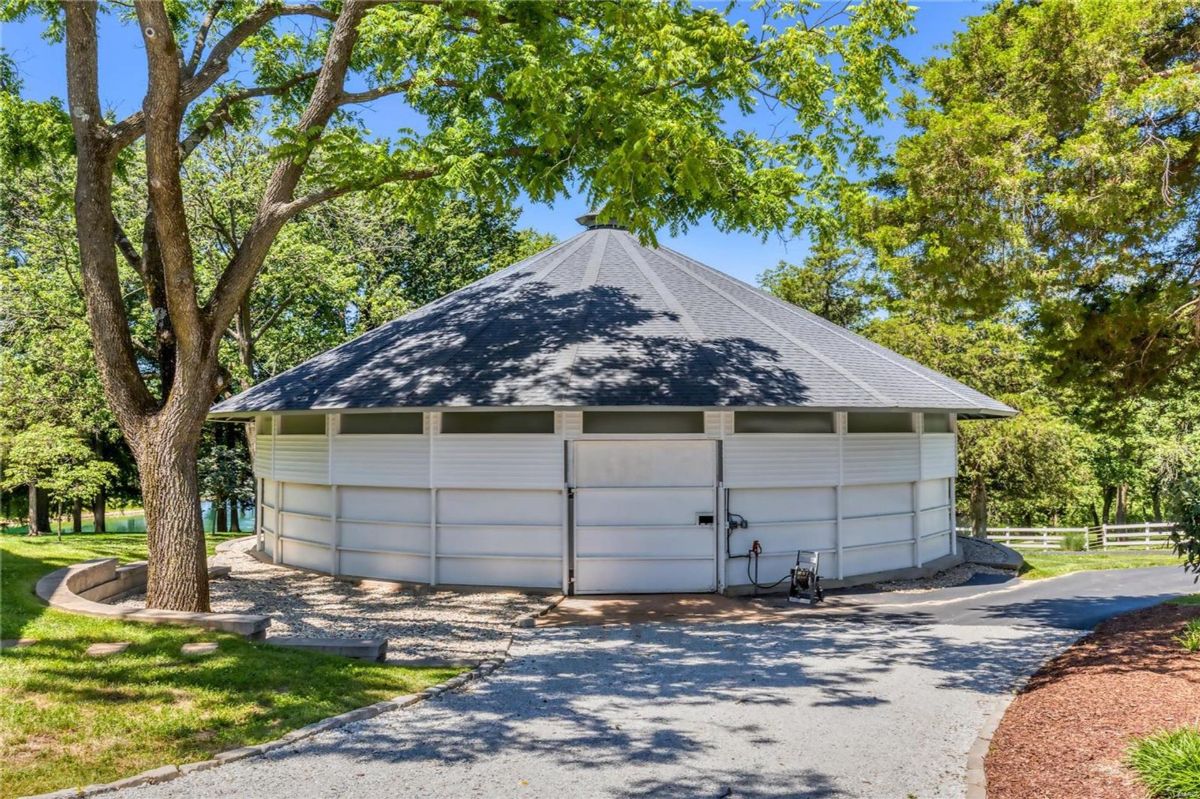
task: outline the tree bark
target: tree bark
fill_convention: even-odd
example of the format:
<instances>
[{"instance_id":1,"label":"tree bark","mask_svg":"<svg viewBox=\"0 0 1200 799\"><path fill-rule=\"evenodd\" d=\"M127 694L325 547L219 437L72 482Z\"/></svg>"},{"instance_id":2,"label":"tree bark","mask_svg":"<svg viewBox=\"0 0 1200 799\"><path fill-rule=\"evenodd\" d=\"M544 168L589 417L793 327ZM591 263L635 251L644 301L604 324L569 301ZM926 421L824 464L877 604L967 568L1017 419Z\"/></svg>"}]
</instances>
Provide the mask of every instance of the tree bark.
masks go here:
<instances>
[{"instance_id":1,"label":"tree bark","mask_svg":"<svg viewBox=\"0 0 1200 799\"><path fill-rule=\"evenodd\" d=\"M213 521L213 532L228 532L227 513L227 501L224 496L218 495L212 501L214 523Z\"/></svg>"},{"instance_id":2,"label":"tree bark","mask_svg":"<svg viewBox=\"0 0 1200 799\"><path fill-rule=\"evenodd\" d=\"M93 501L93 524L94 532L99 533L103 533L107 532L106 523L106 492L102 487L100 491Z\"/></svg>"},{"instance_id":3,"label":"tree bark","mask_svg":"<svg viewBox=\"0 0 1200 799\"><path fill-rule=\"evenodd\" d=\"M1161 491L1156 487L1152 492L1151 496L1152 502L1152 506L1153 520L1159 523L1163 521L1161 502Z\"/></svg>"},{"instance_id":4,"label":"tree bark","mask_svg":"<svg viewBox=\"0 0 1200 799\"><path fill-rule=\"evenodd\" d=\"M76 498L73 503L72 510L72 525L73 533L78 534L82 533L82 499Z\"/></svg>"},{"instance_id":5,"label":"tree bark","mask_svg":"<svg viewBox=\"0 0 1200 799\"><path fill-rule=\"evenodd\" d=\"M1117 486L1116 493L1116 507L1115 524L1119 525L1123 525L1127 523L1128 487L1127 483L1122 483Z\"/></svg>"},{"instance_id":6,"label":"tree bark","mask_svg":"<svg viewBox=\"0 0 1200 799\"><path fill-rule=\"evenodd\" d=\"M230 522L229 527L230 532L242 532L240 528L240 509L241 504L237 498L232 498L229 504L230 509L229 518Z\"/></svg>"},{"instance_id":7,"label":"tree bark","mask_svg":"<svg viewBox=\"0 0 1200 799\"><path fill-rule=\"evenodd\" d=\"M44 530L39 524L41 521L39 510L38 493L36 483L30 483L28 487L28 525L27 536L40 536Z\"/></svg>"},{"instance_id":8,"label":"tree bark","mask_svg":"<svg viewBox=\"0 0 1200 799\"><path fill-rule=\"evenodd\" d=\"M987 538L987 520L988 512L987 489L983 475L977 475L972 482L971 486L970 501L972 524L972 535L977 538Z\"/></svg>"},{"instance_id":9,"label":"tree bark","mask_svg":"<svg viewBox=\"0 0 1200 799\"><path fill-rule=\"evenodd\" d=\"M1109 523L1113 501L1115 497L1115 486L1104 486L1103 491L1103 500L1101 516L1101 523L1105 525Z\"/></svg>"},{"instance_id":10,"label":"tree bark","mask_svg":"<svg viewBox=\"0 0 1200 799\"><path fill-rule=\"evenodd\" d=\"M174 434L179 428L195 427L195 440L199 438L200 421L171 424L161 432L145 436L134 450L141 478L149 550L148 569L147 607L189 611L209 611L209 598L205 545L200 508L196 459L197 441L179 440Z\"/></svg>"}]
</instances>

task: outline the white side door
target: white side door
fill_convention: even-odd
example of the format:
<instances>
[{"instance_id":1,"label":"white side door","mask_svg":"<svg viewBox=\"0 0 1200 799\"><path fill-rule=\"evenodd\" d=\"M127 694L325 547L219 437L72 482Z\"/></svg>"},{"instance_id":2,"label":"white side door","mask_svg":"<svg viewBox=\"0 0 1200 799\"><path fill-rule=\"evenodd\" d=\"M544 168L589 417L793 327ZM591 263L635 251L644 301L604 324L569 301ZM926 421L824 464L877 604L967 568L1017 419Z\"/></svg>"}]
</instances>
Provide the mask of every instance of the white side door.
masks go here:
<instances>
[{"instance_id":1,"label":"white side door","mask_svg":"<svg viewBox=\"0 0 1200 799\"><path fill-rule=\"evenodd\" d=\"M574 442L574 585L576 593L712 592L716 590L716 442L707 440L581 440Z\"/></svg>"}]
</instances>

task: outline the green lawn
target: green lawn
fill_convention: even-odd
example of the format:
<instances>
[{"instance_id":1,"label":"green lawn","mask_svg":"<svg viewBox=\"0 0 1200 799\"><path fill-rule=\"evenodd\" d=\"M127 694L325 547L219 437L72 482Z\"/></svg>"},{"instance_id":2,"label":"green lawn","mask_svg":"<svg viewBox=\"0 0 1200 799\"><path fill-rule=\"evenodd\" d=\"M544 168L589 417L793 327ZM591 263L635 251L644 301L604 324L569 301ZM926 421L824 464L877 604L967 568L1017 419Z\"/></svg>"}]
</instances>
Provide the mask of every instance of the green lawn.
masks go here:
<instances>
[{"instance_id":1,"label":"green lawn","mask_svg":"<svg viewBox=\"0 0 1200 799\"><path fill-rule=\"evenodd\" d=\"M460 669L408 669L253 644L235 636L196 630L100 620L49 610L32 593L37 578L63 565L95 557L117 557L124 561L145 558L144 534L65 535L61 545L52 537L0 539L0 638L37 638L33 647L7 650L0 655L0 781L5 796L17 796L118 779L164 764L200 761L221 750L274 739L290 730L337 713L424 688L453 676ZM123 654L95 660L83 654L88 645L98 641L130 641L133 645ZM193 659L180 654L181 644L192 641L218 641L218 653Z\"/></svg>"},{"instance_id":2,"label":"green lawn","mask_svg":"<svg viewBox=\"0 0 1200 799\"><path fill-rule=\"evenodd\" d=\"M1168 550L1145 551L1037 552L1023 552L1026 563L1020 575L1025 579L1041 579L1078 571L1106 569L1137 568L1167 565L1181 565L1183 560Z\"/></svg>"},{"instance_id":3,"label":"green lawn","mask_svg":"<svg viewBox=\"0 0 1200 799\"><path fill-rule=\"evenodd\" d=\"M1191 606L1192 605L1200 605L1200 594L1192 594L1189 595L1170 600L1168 600L1168 604Z\"/></svg>"}]
</instances>

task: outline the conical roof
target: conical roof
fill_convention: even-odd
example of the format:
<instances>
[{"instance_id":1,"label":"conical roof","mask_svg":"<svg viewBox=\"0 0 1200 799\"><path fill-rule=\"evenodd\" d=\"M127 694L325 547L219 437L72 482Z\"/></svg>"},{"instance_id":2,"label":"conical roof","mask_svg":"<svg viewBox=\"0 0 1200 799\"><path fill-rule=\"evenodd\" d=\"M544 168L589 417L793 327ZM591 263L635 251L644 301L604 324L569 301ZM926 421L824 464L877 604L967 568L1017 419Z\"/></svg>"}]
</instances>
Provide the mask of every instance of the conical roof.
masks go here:
<instances>
[{"instance_id":1,"label":"conical roof","mask_svg":"<svg viewBox=\"0 0 1200 799\"><path fill-rule=\"evenodd\" d=\"M595 224L578 235L316 357L213 407L213 414L225 415L284 410L471 406L572 407L590 406L753 407L944 410L972 416L1003 416L1015 412L1008 406L840 327L670 249L644 247L628 231Z\"/></svg>"}]
</instances>

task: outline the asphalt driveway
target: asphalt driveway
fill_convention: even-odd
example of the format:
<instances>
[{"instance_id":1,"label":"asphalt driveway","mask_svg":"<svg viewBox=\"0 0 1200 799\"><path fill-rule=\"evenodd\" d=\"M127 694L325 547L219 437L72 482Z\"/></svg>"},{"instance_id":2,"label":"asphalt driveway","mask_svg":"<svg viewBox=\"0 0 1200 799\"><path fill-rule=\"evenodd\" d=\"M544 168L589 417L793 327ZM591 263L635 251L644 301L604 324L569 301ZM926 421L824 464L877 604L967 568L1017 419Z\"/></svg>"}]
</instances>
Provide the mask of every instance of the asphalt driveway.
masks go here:
<instances>
[{"instance_id":1,"label":"asphalt driveway","mask_svg":"<svg viewBox=\"0 0 1200 799\"><path fill-rule=\"evenodd\" d=\"M1177 568L1074 574L1053 580L914 595L857 596L839 608L769 621L565 627L520 631L507 666L469 689L327 733L253 759L128 792L130 797L321 797L402 795L426 797L872 797L962 797L966 756L988 710L1014 682L1106 615L1153 603L1196 588Z\"/></svg>"}]
</instances>

